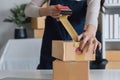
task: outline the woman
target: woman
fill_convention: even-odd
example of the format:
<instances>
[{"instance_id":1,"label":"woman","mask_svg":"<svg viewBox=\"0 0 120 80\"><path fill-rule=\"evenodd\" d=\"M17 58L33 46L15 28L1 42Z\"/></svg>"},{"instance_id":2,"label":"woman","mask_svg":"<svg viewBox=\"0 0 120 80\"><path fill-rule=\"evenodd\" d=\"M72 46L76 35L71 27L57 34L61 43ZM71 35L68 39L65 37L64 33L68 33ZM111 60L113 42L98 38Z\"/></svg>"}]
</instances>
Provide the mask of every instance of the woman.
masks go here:
<instances>
[{"instance_id":1,"label":"woman","mask_svg":"<svg viewBox=\"0 0 120 80\"><path fill-rule=\"evenodd\" d=\"M45 23L45 31L44 33L42 45L41 52L40 64L38 65L38 69L52 69L52 61L55 59L51 57L51 52L52 40L71 40L71 38L66 31L61 23L56 20L57 19L60 17L60 12L57 8L57 5L60 4L65 6L69 6L72 10L73 12L71 16L70 15L69 20L72 25L79 35L78 37L78 41L82 41L82 45L81 43L80 48L81 52L83 48L87 42L89 43L88 52L91 45L93 42L94 44L94 52L95 52L97 47L99 47L99 50L101 50L101 43L95 38L98 24L98 17L100 8L100 4L101 0L50 0L50 4L49 6L45 8L41 8L41 6L48 0L32 0L27 6L25 10L25 14L30 17L34 17L47 16ZM86 26L85 30L84 31L84 26Z\"/></svg>"}]
</instances>

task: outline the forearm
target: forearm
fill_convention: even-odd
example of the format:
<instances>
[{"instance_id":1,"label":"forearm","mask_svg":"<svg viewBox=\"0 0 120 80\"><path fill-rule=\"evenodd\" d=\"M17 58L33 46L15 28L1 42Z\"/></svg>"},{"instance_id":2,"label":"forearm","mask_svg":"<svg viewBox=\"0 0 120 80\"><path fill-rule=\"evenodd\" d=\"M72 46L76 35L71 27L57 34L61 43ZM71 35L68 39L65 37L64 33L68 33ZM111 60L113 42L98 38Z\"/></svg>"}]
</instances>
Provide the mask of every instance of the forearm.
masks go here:
<instances>
[{"instance_id":1,"label":"forearm","mask_svg":"<svg viewBox=\"0 0 120 80\"><path fill-rule=\"evenodd\" d=\"M87 0L87 5L88 5L87 9L86 20L86 25L87 27L92 26L96 28L97 31L98 22L98 18L100 9L100 4L101 0Z\"/></svg>"},{"instance_id":2,"label":"forearm","mask_svg":"<svg viewBox=\"0 0 120 80\"><path fill-rule=\"evenodd\" d=\"M40 9L42 5L43 5L46 0L33 0L26 6L25 11L25 15L31 17L40 17L41 16L40 13Z\"/></svg>"}]
</instances>

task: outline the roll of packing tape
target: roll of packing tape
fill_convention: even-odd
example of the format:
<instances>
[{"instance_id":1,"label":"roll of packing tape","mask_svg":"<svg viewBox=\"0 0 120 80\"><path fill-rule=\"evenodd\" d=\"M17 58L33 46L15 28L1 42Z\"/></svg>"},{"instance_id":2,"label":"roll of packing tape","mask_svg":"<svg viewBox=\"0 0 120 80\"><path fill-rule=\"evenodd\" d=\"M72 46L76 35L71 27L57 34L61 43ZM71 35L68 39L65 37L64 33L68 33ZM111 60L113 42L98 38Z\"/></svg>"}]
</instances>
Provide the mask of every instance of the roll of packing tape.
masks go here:
<instances>
[{"instance_id":1,"label":"roll of packing tape","mask_svg":"<svg viewBox=\"0 0 120 80\"><path fill-rule=\"evenodd\" d=\"M70 15L62 15L62 17L61 15L59 19L60 21L63 25L64 27L67 31L71 37L73 41L78 41L78 35L76 31L75 31L73 27L68 20L68 16Z\"/></svg>"}]
</instances>

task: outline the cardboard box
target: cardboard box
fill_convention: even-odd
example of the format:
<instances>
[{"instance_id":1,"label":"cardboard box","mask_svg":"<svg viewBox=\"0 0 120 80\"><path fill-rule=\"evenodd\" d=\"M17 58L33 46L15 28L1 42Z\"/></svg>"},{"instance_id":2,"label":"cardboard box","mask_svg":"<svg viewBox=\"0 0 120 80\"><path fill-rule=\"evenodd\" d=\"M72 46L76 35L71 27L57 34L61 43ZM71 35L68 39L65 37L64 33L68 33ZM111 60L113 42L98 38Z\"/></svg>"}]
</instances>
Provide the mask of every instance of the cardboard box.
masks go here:
<instances>
[{"instance_id":1,"label":"cardboard box","mask_svg":"<svg viewBox=\"0 0 120 80\"><path fill-rule=\"evenodd\" d=\"M42 38L44 33L44 29L35 29L34 32L34 38Z\"/></svg>"},{"instance_id":2,"label":"cardboard box","mask_svg":"<svg viewBox=\"0 0 120 80\"><path fill-rule=\"evenodd\" d=\"M83 60L87 61L91 60L95 60L95 54L93 54L93 49L94 45L91 46L91 51L87 53L86 54L87 47L86 45L86 48L84 48L82 53L78 52L76 52L76 49L79 47L80 43L80 42L65 41L56 41L58 40L54 41L56 40L52 41L52 56L58 59L65 61L85 61Z\"/></svg>"},{"instance_id":3,"label":"cardboard box","mask_svg":"<svg viewBox=\"0 0 120 80\"><path fill-rule=\"evenodd\" d=\"M93 51L94 45L91 45L91 48L89 52L87 54L87 46L84 48L82 53L80 55L80 52L76 52L76 49L79 47L80 43L80 42L65 41L56 41L58 40L54 41L56 40L52 41L52 56L58 59L65 61L85 61L83 60L87 61L91 60L95 60L95 54L93 54Z\"/></svg>"},{"instance_id":4,"label":"cardboard box","mask_svg":"<svg viewBox=\"0 0 120 80\"><path fill-rule=\"evenodd\" d=\"M106 69L120 69L120 61L108 61L108 64L106 65Z\"/></svg>"},{"instance_id":5,"label":"cardboard box","mask_svg":"<svg viewBox=\"0 0 120 80\"><path fill-rule=\"evenodd\" d=\"M106 59L110 61L120 61L120 50L107 50L105 51L106 55Z\"/></svg>"},{"instance_id":6,"label":"cardboard box","mask_svg":"<svg viewBox=\"0 0 120 80\"><path fill-rule=\"evenodd\" d=\"M53 63L53 80L89 80L89 65L88 61L76 61L78 62L74 61L72 62L68 61L64 62L64 61L55 60Z\"/></svg>"},{"instance_id":7,"label":"cardboard box","mask_svg":"<svg viewBox=\"0 0 120 80\"><path fill-rule=\"evenodd\" d=\"M45 16L43 17L32 18L31 23L33 29L44 29L45 25L45 21L46 17ZM45 7L47 7L47 2L43 5L42 4L43 9Z\"/></svg>"},{"instance_id":8,"label":"cardboard box","mask_svg":"<svg viewBox=\"0 0 120 80\"><path fill-rule=\"evenodd\" d=\"M33 29L44 29L45 25L45 18L47 17L40 17L36 18L32 18L31 23Z\"/></svg>"}]
</instances>

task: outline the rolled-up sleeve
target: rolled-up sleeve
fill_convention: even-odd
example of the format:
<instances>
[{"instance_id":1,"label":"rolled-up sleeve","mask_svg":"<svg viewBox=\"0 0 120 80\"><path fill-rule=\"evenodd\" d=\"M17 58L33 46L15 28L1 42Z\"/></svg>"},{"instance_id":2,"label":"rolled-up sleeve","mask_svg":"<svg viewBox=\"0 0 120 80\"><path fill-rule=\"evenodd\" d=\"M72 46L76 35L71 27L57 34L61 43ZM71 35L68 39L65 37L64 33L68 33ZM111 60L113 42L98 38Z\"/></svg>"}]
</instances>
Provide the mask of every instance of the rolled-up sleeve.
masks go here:
<instances>
[{"instance_id":1,"label":"rolled-up sleeve","mask_svg":"<svg viewBox=\"0 0 120 80\"><path fill-rule=\"evenodd\" d=\"M39 10L40 8L46 0L31 0L31 2L26 6L25 11L25 15L31 17L40 17Z\"/></svg>"},{"instance_id":2,"label":"rolled-up sleeve","mask_svg":"<svg viewBox=\"0 0 120 80\"><path fill-rule=\"evenodd\" d=\"M98 19L100 8L100 4L101 0L87 0L87 6L88 4L87 8L86 21L86 25L89 25L90 24L96 27L97 29L98 23Z\"/></svg>"}]
</instances>

